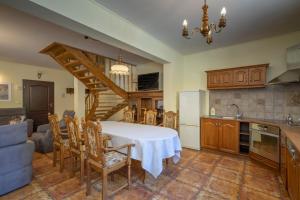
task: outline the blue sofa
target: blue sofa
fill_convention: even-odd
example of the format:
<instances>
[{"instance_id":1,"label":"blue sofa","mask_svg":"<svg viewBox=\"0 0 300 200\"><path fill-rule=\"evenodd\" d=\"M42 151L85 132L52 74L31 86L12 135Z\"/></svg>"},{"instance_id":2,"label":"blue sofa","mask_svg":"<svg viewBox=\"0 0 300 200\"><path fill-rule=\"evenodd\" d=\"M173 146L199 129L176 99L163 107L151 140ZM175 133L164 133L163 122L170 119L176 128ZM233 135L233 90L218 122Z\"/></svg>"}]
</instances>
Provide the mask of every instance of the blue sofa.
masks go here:
<instances>
[{"instance_id":1,"label":"blue sofa","mask_svg":"<svg viewBox=\"0 0 300 200\"><path fill-rule=\"evenodd\" d=\"M0 195L5 194L18 188L30 183L32 179L32 160L34 149L34 142L27 140L27 124L28 123L24 122L16 125L4 125L0 126L0 188Z\"/></svg>"}]
</instances>

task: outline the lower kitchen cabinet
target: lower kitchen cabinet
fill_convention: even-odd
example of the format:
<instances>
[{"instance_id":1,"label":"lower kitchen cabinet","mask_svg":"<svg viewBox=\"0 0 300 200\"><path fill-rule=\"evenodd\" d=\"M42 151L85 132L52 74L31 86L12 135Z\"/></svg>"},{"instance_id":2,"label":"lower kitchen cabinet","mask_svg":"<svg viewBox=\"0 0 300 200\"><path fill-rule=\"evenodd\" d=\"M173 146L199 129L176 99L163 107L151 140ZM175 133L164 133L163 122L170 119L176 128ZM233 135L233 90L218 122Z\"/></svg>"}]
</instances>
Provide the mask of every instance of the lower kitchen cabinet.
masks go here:
<instances>
[{"instance_id":1,"label":"lower kitchen cabinet","mask_svg":"<svg viewBox=\"0 0 300 200\"><path fill-rule=\"evenodd\" d=\"M218 149L219 143L218 139L219 131L219 125L218 127L219 120L215 119L201 119L201 146L205 148L216 149Z\"/></svg>"},{"instance_id":2,"label":"lower kitchen cabinet","mask_svg":"<svg viewBox=\"0 0 300 200\"><path fill-rule=\"evenodd\" d=\"M225 120L217 119L205 118L201 118L201 146L205 148L213 149L217 149L221 151L232 153L236 153L235 154L239 153L239 122L235 120Z\"/></svg>"},{"instance_id":3,"label":"lower kitchen cabinet","mask_svg":"<svg viewBox=\"0 0 300 200\"><path fill-rule=\"evenodd\" d=\"M287 149L286 152L287 152L286 156L287 174L287 184L288 192L290 196L291 200L299 200L300 198L300 162L296 159L292 157L292 156Z\"/></svg>"}]
</instances>

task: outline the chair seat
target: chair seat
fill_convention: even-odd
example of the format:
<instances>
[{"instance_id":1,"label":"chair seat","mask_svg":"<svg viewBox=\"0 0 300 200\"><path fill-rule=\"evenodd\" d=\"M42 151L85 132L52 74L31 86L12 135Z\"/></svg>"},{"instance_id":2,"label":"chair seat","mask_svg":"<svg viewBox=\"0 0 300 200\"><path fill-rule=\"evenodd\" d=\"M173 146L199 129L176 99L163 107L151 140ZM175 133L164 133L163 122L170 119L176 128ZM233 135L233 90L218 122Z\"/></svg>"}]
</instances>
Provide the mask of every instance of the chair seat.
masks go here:
<instances>
[{"instance_id":1,"label":"chair seat","mask_svg":"<svg viewBox=\"0 0 300 200\"><path fill-rule=\"evenodd\" d=\"M121 162L126 160L127 158L127 156L123 154L116 151L112 151L105 154L106 167L111 167Z\"/></svg>"}]
</instances>

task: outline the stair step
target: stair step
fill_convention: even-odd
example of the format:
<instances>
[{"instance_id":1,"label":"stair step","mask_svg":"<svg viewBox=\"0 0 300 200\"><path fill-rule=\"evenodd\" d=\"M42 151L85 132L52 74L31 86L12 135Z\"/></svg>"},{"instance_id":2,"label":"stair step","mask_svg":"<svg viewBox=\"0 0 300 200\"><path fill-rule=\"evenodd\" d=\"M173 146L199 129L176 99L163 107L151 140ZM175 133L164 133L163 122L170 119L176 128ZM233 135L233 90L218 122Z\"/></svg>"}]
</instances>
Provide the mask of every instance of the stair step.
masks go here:
<instances>
[{"instance_id":1,"label":"stair step","mask_svg":"<svg viewBox=\"0 0 300 200\"><path fill-rule=\"evenodd\" d=\"M74 61L64 64L65 67L68 68L80 65L82 63L79 61Z\"/></svg>"},{"instance_id":2,"label":"stair step","mask_svg":"<svg viewBox=\"0 0 300 200\"><path fill-rule=\"evenodd\" d=\"M92 88L89 90L94 91L101 91L99 92L103 91L106 91L108 89L106 88Z\"/></svg>"},{"instance_id":3,"label":"stair step","mask_svg":"<svg viewBox=\"0 0 300 200\"><path fill-rule=\"evenodd\" d=\"M87 83L87 85L94 85L103 84L100 82L96 82L92 83Z\"/></svg>"},{"instance_id":4,"label":"stair step","mask_svg":"<svg viewBox=\"0 0 300 200\"><path fill-rule=\"evenodd\" d=\"M94 75L90 75L88 76L81 77L78 79L82 80L91 79L96 77Z\"/></svg>"},{"instance_id":5,"label":"stair step","mask_svg":"<svg viewBox=\"0 0 300 200\"><path fill-rule=\"evenodd\" d=\"M86 72L89 70L85 68L83 69L81 69L73 70L73 73L77 73Z\"/></svg>"},{"instance_id":6,"label":"stair step","mask_svg":"<svg viewBox=\"0 0 300 200\"><path fill-rule=\"evenodd\" d=\"M72 54L67 51L64 52L56 56L57 60L58 59L66 58L72 56Z\"/></svg>"}]
</instances>

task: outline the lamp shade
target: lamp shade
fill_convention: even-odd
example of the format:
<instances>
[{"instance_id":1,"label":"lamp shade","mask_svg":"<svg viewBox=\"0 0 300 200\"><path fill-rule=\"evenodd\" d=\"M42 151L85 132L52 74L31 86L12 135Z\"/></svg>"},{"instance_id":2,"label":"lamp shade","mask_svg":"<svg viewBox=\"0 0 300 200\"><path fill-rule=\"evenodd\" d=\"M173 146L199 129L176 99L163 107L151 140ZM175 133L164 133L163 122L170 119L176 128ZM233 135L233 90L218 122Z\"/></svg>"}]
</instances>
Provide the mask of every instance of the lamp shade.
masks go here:
<instances>
[{"instance_id":1,"label":"lamp shade","mask_svg":"<svg viewBox=\"0 0 300 200\"><path fill-rule=\"evenodd\" d=\"M127 75L129 74L129 69L126 65L120 64L116 64L111 66L111 69L110 73L112 74Z\"/></svg>"}]
</instances>

